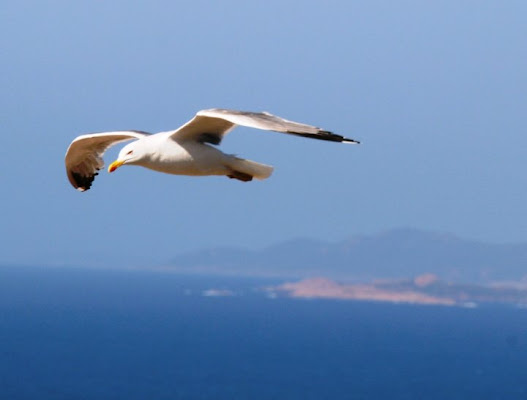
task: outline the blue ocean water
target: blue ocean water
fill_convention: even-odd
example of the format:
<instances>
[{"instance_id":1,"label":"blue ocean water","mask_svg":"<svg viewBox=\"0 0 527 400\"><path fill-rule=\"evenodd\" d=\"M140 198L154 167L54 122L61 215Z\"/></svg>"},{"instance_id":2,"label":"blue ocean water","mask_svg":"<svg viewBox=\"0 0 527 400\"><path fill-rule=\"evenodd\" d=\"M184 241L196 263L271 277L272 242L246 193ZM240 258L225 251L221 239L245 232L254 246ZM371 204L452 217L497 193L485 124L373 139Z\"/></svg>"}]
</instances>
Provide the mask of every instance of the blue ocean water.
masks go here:
<instances>
[{"instance_id":1,"label":"blue ocean water","mask_svg":"<svg viewBox=\"0 0 527 400\"><path fill-rule=\"evenodd\" d=\"M270 299L254 289L272 282L250 279L191 277L159 272L107 271L67 268L5 268L0 268L0 399L388 399L527 399L527 311L508 306L486 306L475 309L320 300ZM202 296L202 291L210 288L229 289L238 295L229 297Z\"/></svg>"}]
</instances>

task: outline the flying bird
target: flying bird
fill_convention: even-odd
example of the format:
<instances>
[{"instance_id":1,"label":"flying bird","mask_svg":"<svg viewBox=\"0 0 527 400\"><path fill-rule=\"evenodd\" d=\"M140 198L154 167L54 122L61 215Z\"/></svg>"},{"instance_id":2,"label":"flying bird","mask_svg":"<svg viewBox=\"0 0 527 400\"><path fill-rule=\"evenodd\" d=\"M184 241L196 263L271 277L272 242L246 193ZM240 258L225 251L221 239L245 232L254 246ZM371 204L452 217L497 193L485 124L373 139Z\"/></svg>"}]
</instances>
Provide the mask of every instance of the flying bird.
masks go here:
<instances>
[{"instance_id":1,"label":"flying bird","mask_svg":"<svg viewBox=\"0 0 527 400\"><path fill-rule=\"evenodd\" d=\"M358 144L358 141L312 126L287 120L266 112L251 112L222 109L200 110L194 118L176 130L151 134L141 131L117 131L82 135L75 138L67 150L65 157L66 170L69 181L76 190L83 191L90 189L95 177L104 166L102 157L107 149L115 144L136 139L122 148L117 159L109 165L108 171L112 172L123 165L137 165L157 171L177 175L199 176L220 175L246 182L254 178L262 180L268 178L273 171L273 167L224 153L212 145L219 145L225 135L237 126L242 126L285 133L322 140Z\"/></svg>"}]
</instances>

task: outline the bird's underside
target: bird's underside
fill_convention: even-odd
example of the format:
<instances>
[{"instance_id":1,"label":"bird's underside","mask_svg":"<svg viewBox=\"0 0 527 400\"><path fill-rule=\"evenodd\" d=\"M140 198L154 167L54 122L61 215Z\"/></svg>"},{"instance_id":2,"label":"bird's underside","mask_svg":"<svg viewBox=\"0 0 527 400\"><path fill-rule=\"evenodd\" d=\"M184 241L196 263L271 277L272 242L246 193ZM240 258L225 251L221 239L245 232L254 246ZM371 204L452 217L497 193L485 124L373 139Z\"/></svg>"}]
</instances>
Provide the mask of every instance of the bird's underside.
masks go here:
<instances>
[{"instance_id":1,"label":"bird's underside","mask_svg":"<svg viewBox=\"0 0 527 400\"><path fill-rule=\"evenodd\" d=\"M110 172L125 164L138 165L162 172L183 175L224 175L230 178L246 182L254 179L266 179L272 173L272 167L225 154L214 147L220 144L224 136L237 126L244 126L262 130L268 130L326 141L358 144L359 142L317 127L283 119L265 112L261 113L220 109L200 110L194 118L176 130L152 135L141 131L117 131L82 135L74 139L66 152L65 161L68 178L73 187L81 191L89 190L100 169L104 167L103 155L108 148L118 143L133 140L121 150L118 160L110 165ZM187 170L193 173L186 173L184 168L179 167L187 162Z\"/></svg>"}]
</instances>

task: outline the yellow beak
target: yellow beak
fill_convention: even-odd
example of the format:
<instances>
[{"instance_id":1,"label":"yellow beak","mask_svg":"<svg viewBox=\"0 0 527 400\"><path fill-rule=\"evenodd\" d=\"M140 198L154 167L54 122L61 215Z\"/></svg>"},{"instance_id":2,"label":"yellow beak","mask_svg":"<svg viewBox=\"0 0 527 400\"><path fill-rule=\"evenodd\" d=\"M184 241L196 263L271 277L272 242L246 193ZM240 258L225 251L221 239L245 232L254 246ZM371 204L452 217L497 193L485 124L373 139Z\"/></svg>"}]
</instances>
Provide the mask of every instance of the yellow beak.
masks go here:
<instances>
[{"instance_id":1,"label":"yellow beak","mask_svg":"<svg viewBox=\"0 0 527 400\"><path fill-rule=\"evenodd\" d=\"M108 170L110 173L114 171L122 165L123 165L124 161L118 160L115 161L109 165Z\"/></svg>"}]
</instances>

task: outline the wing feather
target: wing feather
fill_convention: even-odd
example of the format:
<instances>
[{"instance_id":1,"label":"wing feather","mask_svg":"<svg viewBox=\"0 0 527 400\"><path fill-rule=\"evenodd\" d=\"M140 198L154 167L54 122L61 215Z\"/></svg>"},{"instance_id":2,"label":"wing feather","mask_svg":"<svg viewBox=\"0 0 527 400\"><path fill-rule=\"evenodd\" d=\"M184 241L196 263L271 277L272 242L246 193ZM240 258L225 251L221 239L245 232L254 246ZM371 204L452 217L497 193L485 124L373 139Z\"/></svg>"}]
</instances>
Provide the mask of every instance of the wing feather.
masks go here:
<instances>
[{"instance_id":1,"label":"wing feather","mask_svg":"<svg viewBox=\"0 0 527 400\"><path fill-rule=\"evenodd\" d=\"M210 109L199 111L193 119L172 133L171 137L178 141L191 140L215 144L219 144L224 136L237 126L244 126L263 130L267 130L285 133L321 140L350 143L360 143L357 141L331 132L317 127L284 119L266 112L253 112L222 109Z\"/></svg>"},{"instance_id":2,"label":"wing feather","mask_svg":"<svg viewBox=\"0 0 527 400\"><path fill-rule=\"evenodd\" d=\"M84 191L89 189L99 170L104 167L103 155L107 149L116 144L134 139L140 139L150 134L140 131L117 131L113 132L109 132L89 134L79 136L73 140L67 150L65 157L65 165L68 178L73 187L80 191Z\"/></svg>"}]
</instances>

